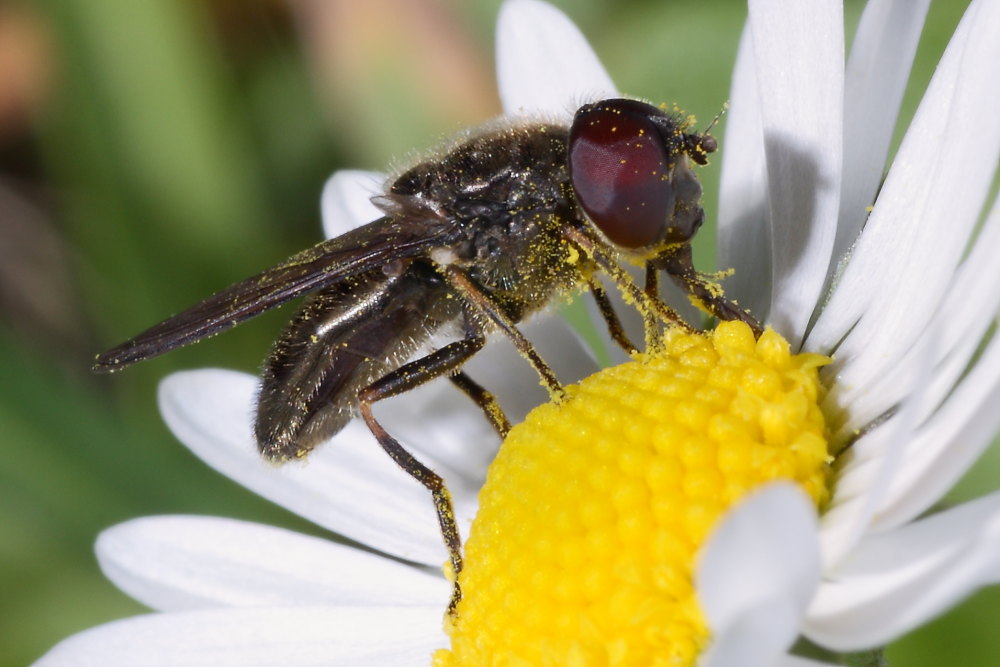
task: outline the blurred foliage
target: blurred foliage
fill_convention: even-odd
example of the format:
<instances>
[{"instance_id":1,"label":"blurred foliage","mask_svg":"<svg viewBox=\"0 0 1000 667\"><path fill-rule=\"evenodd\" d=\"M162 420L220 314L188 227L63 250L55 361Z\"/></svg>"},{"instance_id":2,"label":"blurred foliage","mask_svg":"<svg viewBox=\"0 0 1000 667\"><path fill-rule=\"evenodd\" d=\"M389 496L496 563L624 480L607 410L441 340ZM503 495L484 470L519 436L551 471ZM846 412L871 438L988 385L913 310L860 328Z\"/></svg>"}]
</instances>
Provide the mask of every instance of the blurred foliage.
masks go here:
<instances>
[{"instance_id":1,"label":"blurred foliage","mask_svg":"<svg viewBox=\"0 0 1000 667\"><path fill-rule=\"evenodd\" d=\"M155 389L158 379L175 369L212 365L254 370L287 313L269 314L224 336L106 378L89 374L91 355L217 289L320 239L318 195L326 176L340 167L380 168L464 126L499 113L492 72L492 30L499 2L413 1L150 0L108 3L85 0L40 0L0 3L0 368L0 591L0 665L26 664L65 635L142 610L102 578L91 551L98 530L128 518L155 513L202 513L246 518L312 532L316 529L207 469L172 438L156 414ZM580 24L623 91L654 100L676 102L704 119L713 117L726 99L729 75L744 14L740 4L729 1L556 1ZM983 655L1000 655L1000 642L992 628L1000 595L990 590L890 649L890 657L905 665L982 664ZM903 117L908 120L965 3L934 3ZM956 497L992 489L1000 463L992 453ZM718 164L703 171L709 220L713 220ZM711 261L711 230L699 240L702 267ZM861 4L849 2L848 23L856 22Z\"/></svg>"}]
</instances>

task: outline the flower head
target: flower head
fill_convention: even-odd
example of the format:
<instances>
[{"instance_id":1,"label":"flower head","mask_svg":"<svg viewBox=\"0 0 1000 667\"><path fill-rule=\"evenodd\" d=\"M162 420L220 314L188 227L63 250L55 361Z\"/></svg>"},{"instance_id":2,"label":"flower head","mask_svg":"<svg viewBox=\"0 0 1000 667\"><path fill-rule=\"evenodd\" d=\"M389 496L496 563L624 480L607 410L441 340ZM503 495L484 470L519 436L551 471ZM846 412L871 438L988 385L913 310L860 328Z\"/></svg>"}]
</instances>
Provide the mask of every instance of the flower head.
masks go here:
<instances>
[{"instance_id":1,"label":"flower head","mask_svg":"<svg viewBox=\"0 0 1000 667\"><path fill-rule=\"evenodd\" d=\"M759 486L775 480L793 481L819 506L827 500L828 457L817 369L830 360L818 355L791 355L787 342L770 329L757 341L746 323L728 321L709 336L672 329L661 347L570 386L564 401L542 405L511 431L490 469L465 554L465 567L459 578L465 594L448 626L453 649L437 656L440 665L530 664L535 665L579 664L692 665L711 640L694 587L694 558L723 514Z\"/></svg>"},{"instance_id":2,"label":"flower head","mask_svg":"<svg viewBox=\"0 0 1000 667\"><path fill-rule=\"evenodd\" d=\"M992 256L1000 243L1000 209L995 200L981 221L1000 153L1000 4L981 0L972 2L885 177L881 177L898 105L926 6L872 0L864 13L845 68L840 4L829 0L798 11L777 0L753 0L736 68L725 141L720 209L720 265L736 269L725 289L788 340L793 351L833 357L819 376L826 388L821 404L836 465L832 496L820 515L799 489L781 484L766 486L723 514L693 566L693 588L707 630L699 665L801 665L788 651L798 635L836 651L880 646L944 610L963 596L1000 578L1000 493L923 517L984 450L1000 426L994 399L1000 386L1000 337L989 335L1000 310L1000 264ZM447 641L439 629L449 586L419 564L436 567L446 560L424 490L393 467L360 425L351 424L335 443L318 450L308 466L277 471L258 463L246 418L255 391L253 378L216 370L169 377L162 386L161 410L177 436L213 466L325 527L415 565L285 531L220 519L169 517L143 519L113 528L100 537L97 551L108 576L127 592L161 612L96 628L61 643L38 664L426 664ZM508 113L564 118L586 99L617 93L583 38L561 13L537 0L508 0L501 13L498 43L500 93ZM471 518L490 451L469 451L468 442L489 442L487 425L431 385L384 411L388 429L412 435L412 448L448 480L461 518ZM594 368L565 335L530 334L545 358L575 378ZM364 188L341 187L362 179L347 174L330 182L323 207L365 217ZM514 380L501 375L490 385L533 386L530 371Z\"/></svg>"}]
</instances>

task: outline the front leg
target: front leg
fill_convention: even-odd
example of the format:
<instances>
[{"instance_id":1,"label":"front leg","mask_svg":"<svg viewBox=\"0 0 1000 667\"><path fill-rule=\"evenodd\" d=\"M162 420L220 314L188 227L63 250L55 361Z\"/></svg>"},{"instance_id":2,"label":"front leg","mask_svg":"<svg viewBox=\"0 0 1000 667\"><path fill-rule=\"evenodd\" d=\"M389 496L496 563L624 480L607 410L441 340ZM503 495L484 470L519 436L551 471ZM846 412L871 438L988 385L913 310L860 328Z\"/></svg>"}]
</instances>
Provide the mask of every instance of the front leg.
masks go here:
<instances>
[{"instance_id":1,"label":"front leg","mask_svg":"<svg viewBox=\"0 0 1000 667\"><path fill-rule=\"evenodd\" d=\"M588 281L588 288L598 307L599 311L607 326L610 336L627 355L635 355L639 350L628 337L608 295L599 281L595 276Z\"/></svg>"},{"instance_id":2,"label":"front leg","mask_svg":"<svg viewBox=\"0 0 1000 667\"><path fill-rule=\"evenodd\" d=\"M659 299L651 299L644 289L639 288L625 269L613 258L605 244L582 230L568 224L562 228L563 237L571 243L613 281L629 303L635 306L643 317L646 350L658 349L662 344L662 333L660 329L660 321L689 330L693 330L676 312Z\"/></svg>"},{"instance_id":3,"label":"front leg","mask_svg":"<svg viewBox=\"0 0 1000 667\"><path fill-rule=\"evenodd\" d=\"M740 320L750 326L757 338L762 334L763 328L753 316L734 302L726 298L720 286L707 279L694 268L691 245L682 245L668 255L657 258L650 266L664 270L676 284L688 293L707 311L722 321Z\"/></svg>"}]
</instances>

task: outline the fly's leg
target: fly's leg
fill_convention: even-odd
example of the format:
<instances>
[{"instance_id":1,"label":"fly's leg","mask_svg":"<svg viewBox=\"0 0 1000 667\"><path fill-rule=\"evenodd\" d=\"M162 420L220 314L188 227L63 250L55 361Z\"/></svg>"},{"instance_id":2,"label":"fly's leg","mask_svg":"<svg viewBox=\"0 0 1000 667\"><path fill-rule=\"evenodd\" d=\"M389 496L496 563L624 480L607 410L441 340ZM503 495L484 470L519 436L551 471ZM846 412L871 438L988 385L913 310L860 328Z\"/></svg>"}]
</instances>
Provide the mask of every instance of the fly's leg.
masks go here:
<instances>
[{"instance_id":1,"label":"fly's leg","mask_svg":"<svg viewBox=\"0 0 1000 667\"><path fill-rule=\"evenodd\" d=\"M580 250L582 254L592 260L598 268L611 278L627 300L638 308L643 316L647 349L655 349L662 344L662 337L659 325L660 320L691 331L691 327L676 312L659 299L651 299L644 290L639 288L628 273L611 255L602 243L576 227L567 226L563 228L563 236Z\"/></svg>"},{"instance_id":2,"label":"fly's leg","mask_svg":"<svg viewBox=\"0 0 1000 667\"><path fill-rule=\"evenodd\" d=\"M494 395L474 380L462 370L456 370L449 376L449 380L478 406L501 440L505 439L511 428L509 421ZM465 323L465 340L485 340L472 318L466 312Z\"/></svg>"},{"instance_id":3,"label":"fly's leg","mask_svg":"<svg viewBox=\"0 0 1000 667\"><path fill-rule=\"evenodd\" d=\"M644 291L647 296L652 299L659 299L659 289L660 285L659 278L659 272L653 261L647 261L645 265L645 280Z\"/></svg>"},{"instance_id":4,"label":"fly's leg","mask_svg":"<svg viewBox=\"0 0 1000 667\"><path fill-rule=\"evenodd\" d=\"M589 290L597 303L599 311L606 323L610 336L627 354L631 355L638 352L638 348L630 341L618 316L614 309L609 297L603 287L597 279L593 278L589 281Z\"/></svg>"},{"instance_id":5,"label":"fly's leg","mask_svg":"<svg viewBox=\"0 0 1000 667\"><path fill-rule=\"evenodd\" d=\"M760 336L763 330L759 322L749 313L730 300L726 298L719 286L713 283L697 272L693 265L692 252L689 244L678 248L668 255L658 258L651 265L664 270L669 274L673 281L693 297L711 314L723 321L739 320L750 326L756 337Z\"/></svg>"},{"instance_id":6,"label":"fly's leg","mask_svg":"<svg viewBox=\"0 0 1000 667\"><path fill-rule=\"evenodd\" d=\"M449 613L453 613L458 602L461 598L458 576L462 569L461 540L454 514L451 497L442 478L419 461L382 427L373 415L372 404L380 400L401 394L433 379L453 372L485 345L485 338L481 335L472 334L461 340L447 345L422 358L412 361L391 372L359 391L360 414L384 451L407 473L431 492L439 524L449 555L450 564L455 581L451 600L449 604Z\"/></svg>"},{"instance_id":7,"label":"fly's leg","mask_svg":"<svg viewBox=\"0 0 1000 667\"><path fill-rule=\"evenodd\" d=\"M501 439L505 439L511 428L511 424L493 394L487 390L462 371L457 371L449 377L449 380L471 399L481 410Z\"/></svg>"},{"instance_id":8,"label":"fly's leg","mask_svg":"<svg viewBox=\"0 0 1000 667\"><path fill-rule=\"evenodd\" d=\"M471 309L483 315L495 324L513 343L520 354L528 360L538 373L552 400L559 401L564 397L564 391L553 370L541 357L531 343L516 326L516 323L492 297L484 291L460 268L450 265L439 265L438 269Z\"/></svg>"}]
</instances>

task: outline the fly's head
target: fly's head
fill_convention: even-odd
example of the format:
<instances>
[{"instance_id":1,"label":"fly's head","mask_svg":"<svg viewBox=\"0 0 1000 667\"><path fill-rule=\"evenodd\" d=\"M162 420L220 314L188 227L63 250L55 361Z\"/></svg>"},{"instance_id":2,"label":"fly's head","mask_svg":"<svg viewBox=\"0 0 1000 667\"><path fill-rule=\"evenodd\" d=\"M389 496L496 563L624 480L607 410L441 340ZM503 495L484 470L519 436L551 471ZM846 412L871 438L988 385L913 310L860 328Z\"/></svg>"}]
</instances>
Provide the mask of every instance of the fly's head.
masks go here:
<instances>
[{"instance_id":1,"label":"fly's head","mask_svg":"<svg viewBox=\"0 0 1000 667\"><path fill-rule=\"evenodd\" d=\"M687 132L679 120L656 107L636 100L610 99L581 107L576 113L569 135L569 170L576 201L605 238L620 249L641 259L648 259L690 242L705 218L701 203L701 187L689 163L707 164L707 155L717 149L717 142L712 135Z\"/></svg>"}]
</instances>

